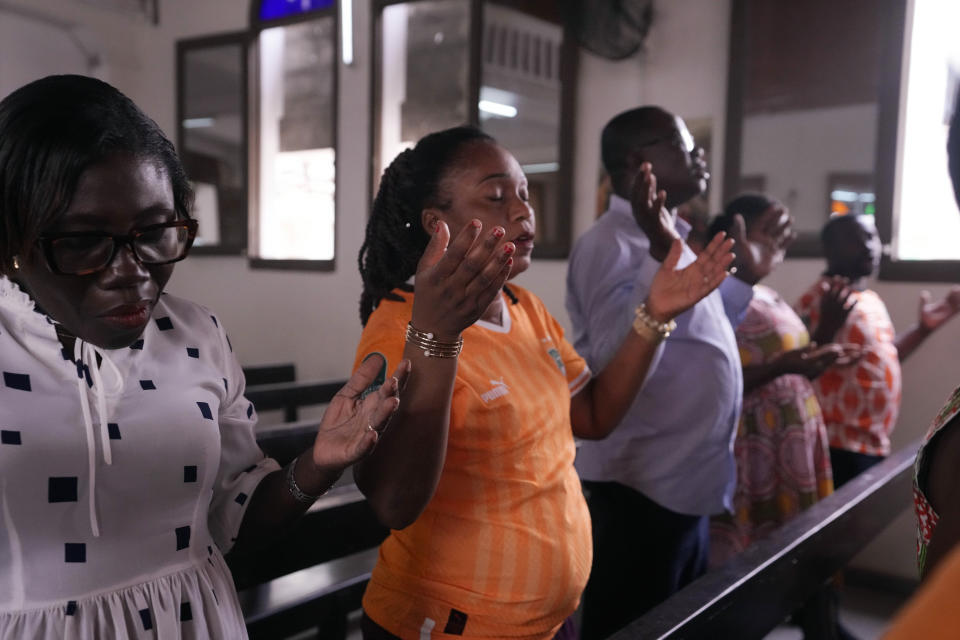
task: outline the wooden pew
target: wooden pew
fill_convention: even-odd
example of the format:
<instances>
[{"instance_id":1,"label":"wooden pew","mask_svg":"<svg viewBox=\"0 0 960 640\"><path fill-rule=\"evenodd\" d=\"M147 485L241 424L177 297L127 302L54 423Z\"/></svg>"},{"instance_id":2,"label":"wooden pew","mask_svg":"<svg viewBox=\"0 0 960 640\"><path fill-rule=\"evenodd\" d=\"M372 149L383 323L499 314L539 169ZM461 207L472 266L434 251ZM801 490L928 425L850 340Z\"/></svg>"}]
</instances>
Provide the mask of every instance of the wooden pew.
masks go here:
<instances>
[{"instance_id":1,"label":"wooden pew","mask_svg":"<svg viewBox=\"0 0 960 640\"><path fill-rule=\"evenodd\" d=\"M264 365L260 365L243 367L243 371L247 386L253 386L265 384L286 383L296 381L296 369L294 363L282 363L284 364Z\"/></svg>"},{"instance_id":2,"label":"wooden pew","mask_svg":"<svg viewBox=\"0 0 960 640\"><path fill-rule=\"evenodd\" d=\"M348 613L360 609L360 601L378 552L377 548L389 531L379 523L347 471L339 483L316 503L292 529L272 544L253 553L228 557L251 638L275 638L318 626L326 638L344 638ZM257 440L265 453L283 465L312 445L319 423L315 419L297 422L258 426ZM247 395L253 402L260 401L270 408L327 403L344 382L262 386ZM278 390L283 387L292 391L292 398L285 398Z\"/></svg>"},{"instance_id":3,"label":"wooden pew","mask_svg":"<svg viewBox=\"0 0 960 640\"><path fill-rule=\"evenodd\" d=\"M351 484L335 488L317 502L291 532L267 548L240 558L228 558L238 591L240 603L251 639L274 639L318 626L324 638L341 639L345 638L348 614L360 608L362 595L378 555L378 547L389 531L376 520L358 488Z\"/></svg>"},{"instance_id":4,"label":"wooden pew","mask_svg":"<svg viewBox=\"0 0 960 640\"><path fill-rule=\"evenodd\" d=\"M371 549L301 570L240 592L240 600L250 640L269 640L294 634L318 626L322 638L341 640L346 637L348 613L358 609L372 569L377 560L378 548Z\"/></svg>"},{"instance_id":5,"label":"wooden pew","mask_svg":"<svg viewBox=\"0 0 960 640\"><path fill-rule=\"evenodd\" d=\"M920 440L889 456L884 462L860 475L777 530L769 537L757 543L722 567L708 573L612 636L612 640L631 640L669 638L699 639L728 638L762 638L802 605L911 504L913 465Z\"/></svg>"},{"instance_id":6,"label":"wooden pew","mask_svg":"<svg viewBox=\"0 0 960 640\"><path fill-rule=\"evenodd\" d=\"M295 457L313 445L319 425L317 419L268 425L258 425L256 433L257 442L266 455L276 460L281 466L285 466Z\"/></svg>"},{"instance_id":7,"label":"wooden pew","mask_svg":"<svg viewBox=\"0 0 960 640\"><path fill-rule=\"evenodd\" d=\"M346 382L346 380L327 381L287 382L253 385L248 384L245 395L254 405L258 412L273 410L284 410L284 421L291 422L296 421L297 409L303 406L320 405L327 404Z\"/></svg>"}]
</instances>

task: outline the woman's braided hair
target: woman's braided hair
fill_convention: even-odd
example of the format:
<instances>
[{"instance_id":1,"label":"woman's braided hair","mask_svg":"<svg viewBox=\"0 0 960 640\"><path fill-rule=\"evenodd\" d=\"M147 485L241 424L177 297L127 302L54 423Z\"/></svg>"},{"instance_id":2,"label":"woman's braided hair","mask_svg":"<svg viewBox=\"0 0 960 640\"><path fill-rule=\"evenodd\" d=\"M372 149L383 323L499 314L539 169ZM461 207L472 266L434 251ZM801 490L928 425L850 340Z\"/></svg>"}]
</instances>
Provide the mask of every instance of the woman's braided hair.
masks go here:
<instances>
[{"instance_id":1,"label":"woman's braided hair","mask_svg":"<svg viewBox=\"0 0 960 640\"><path fill-rule=\"evenodd\" d=\"M413 291L408 281L415 273L420 259L430 238L421 225L421 213L426 208L448 209L451 203L448 195L441 193L441 182L465 145L477 141L494 142L493 138L474 127L462 126L429 134L420 140L415 147L399 154L384 171L367 225L365 239L358 256L359 268L363 283L360 305L360 320L364 326L370 315L383 299L403 301L393 290Z\"/></svg>"}]
</instances>

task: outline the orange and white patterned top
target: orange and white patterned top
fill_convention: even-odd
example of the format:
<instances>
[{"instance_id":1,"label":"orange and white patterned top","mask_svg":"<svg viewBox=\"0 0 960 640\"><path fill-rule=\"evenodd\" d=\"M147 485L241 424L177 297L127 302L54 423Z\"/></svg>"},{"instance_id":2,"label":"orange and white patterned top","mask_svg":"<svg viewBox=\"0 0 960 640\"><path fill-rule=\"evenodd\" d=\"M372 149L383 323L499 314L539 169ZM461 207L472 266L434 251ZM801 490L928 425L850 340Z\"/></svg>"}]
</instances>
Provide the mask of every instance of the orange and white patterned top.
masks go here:
<instances>
[{"instance_id":1,"label":"orange and white patterned top","mask_svg":"<svg viewBox=\"0 0 960 640\"><path fill-rule=\"evenodd\" d=\"M452 402L446 459L436 493L420 517L406 529L392 531L380 548L379 558L363 600L364 611L376 623L400 638L551 638L576 608L591 567L592 545L589 514L573 464L575 449L570 420L570 398L590 381L590 369L564 337L563 330L537 297L511 284L520 302L511 306L506 300L504 326L480 322L465 330ZM371 352L384 354L391 372L403 355L405 326L411 317L413 294L397 291L407 302L382 301L370 318L358 345L356 366Z\"/></svg>"},{"instance_id":2,"label":"orange and white patterned top","mask_svg":"<svg viewBox=\"0 0 960 640\"><path fill-rule=\"evenodd\" d=\"M861 346L863 357L853 365L832 367L813 382L823 413L831 447L872 455L887 456L890 452L890 434L895 426L901 404L901 369L895 342L895 332L885 305L879 296L870 289L852 293L851 298L857 301L845 324L836 334L834 342ZM822 285L826 279L819 279L801 298L795 308L813 335L819 322Z\"/></svg>"}]
</instances>

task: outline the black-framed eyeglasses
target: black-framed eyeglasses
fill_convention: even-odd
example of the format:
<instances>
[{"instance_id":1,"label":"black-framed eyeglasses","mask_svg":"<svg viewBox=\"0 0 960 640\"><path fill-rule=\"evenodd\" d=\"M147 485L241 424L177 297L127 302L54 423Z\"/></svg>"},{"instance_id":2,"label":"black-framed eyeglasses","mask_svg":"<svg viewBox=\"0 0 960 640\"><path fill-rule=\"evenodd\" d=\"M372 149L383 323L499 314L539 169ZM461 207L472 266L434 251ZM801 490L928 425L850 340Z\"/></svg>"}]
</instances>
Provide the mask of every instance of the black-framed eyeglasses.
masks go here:
<instances>
[{"instance_id":1,"label":"black-framed eyeglasses","mask_svg":"<svg viewBox=\"0 0 960 640\"><path fill-rule=\"evenodd\" d=\"M133 230L127 235L115 235L99 231L43 234L38 239L50 267L55 273L67 275L87 275L107 268L113 261L122 246L128 246L138 263L146 265L161 265L180 261L186 257L196 236L198 224L193 218L152 225Z\"/></svg>"}]
</instances>

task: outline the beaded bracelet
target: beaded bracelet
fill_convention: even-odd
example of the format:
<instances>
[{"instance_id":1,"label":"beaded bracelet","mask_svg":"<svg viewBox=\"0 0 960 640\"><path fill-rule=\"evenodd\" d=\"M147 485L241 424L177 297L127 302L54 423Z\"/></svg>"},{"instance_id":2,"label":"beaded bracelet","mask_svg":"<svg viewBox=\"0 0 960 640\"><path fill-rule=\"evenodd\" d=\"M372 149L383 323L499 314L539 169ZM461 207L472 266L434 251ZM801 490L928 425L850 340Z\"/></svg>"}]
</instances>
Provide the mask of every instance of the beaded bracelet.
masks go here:
<instances>
[{"instance_id":1,"label":"beaded bracelet","mask_svg":"<svg viewBox=\"0 0 960 640\"><path fill-rule=\"evenodd\" d=\"M635 308L635 317L633 323L633 328L635 332L656 342L658 342L668 337L676 328L676 322L672 320L662 323L653 318L647 310L645 304L642 303Z\"/></svg>"},{"instance_id":2,"label":"beaded bracelet","mask_svg":"<svg viewBox=\"0 0 960 640\"><path fill-rule=\"evenodd\" d=\"M449 358L455 358L459 356L463 346L463 341L462 337L454 342L445 342L436 340L433 333L420 331L413 327L409 322L406 331L406 341L411 344L423 350L424 357Z\"/></svg>"}]
</instances>

